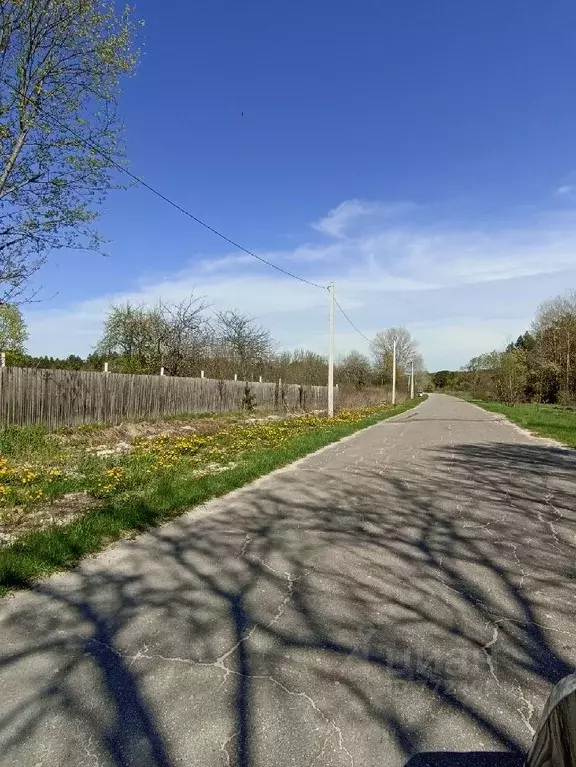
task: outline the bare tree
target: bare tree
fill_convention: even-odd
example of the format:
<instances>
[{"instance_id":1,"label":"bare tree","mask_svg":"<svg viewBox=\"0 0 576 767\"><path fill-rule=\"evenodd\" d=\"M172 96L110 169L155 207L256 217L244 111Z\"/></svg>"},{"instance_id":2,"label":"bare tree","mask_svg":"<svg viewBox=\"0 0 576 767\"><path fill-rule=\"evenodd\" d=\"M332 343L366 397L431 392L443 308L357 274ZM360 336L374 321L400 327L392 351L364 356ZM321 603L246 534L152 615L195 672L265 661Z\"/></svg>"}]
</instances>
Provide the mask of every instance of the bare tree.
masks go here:
<instances>
[{"instance_id":1,"label":"bare tree","mask_svg":"<svg viewBox=\"0 0 576 767\"><path fill-rule=\"evenodd\" d=\"M353 350L339 361L336 368L336 373L338 382L350 385L357 389L361 389L370 383L372 375L372 369L369 358L357 351Z\"/></svg>"},{"instance_id":2,"label":"bare tree","mask_svg":"<svg viewBox=\"0 0 576 767\"><path fill-rule=\"evenodd\" d=\"M115 355L124 359L144 370L152 364L153 348L154 337L149 308L142 304L136 305L128 302L123 305L111 306L108 314L104 322L103 335L96 347L96 353L105 356Z\"/></svg>"},{"instance_id":3,"label":"bare tree","mask_svg":"<svg viewBox=\"0 0 576 767\"><path fill-rule=\"evenodd\" d=\"M326 385L328 373L328 361L326 357L313 351L302 349L297 349L276 355L271 359L269 376L272 380L280 378L286 383L294 383L304 385Z\"/></svg>"},{"instance_id":4,"label":"bare tree","mask_svg":"<svg viewBox=\"0 0 576 767\"><path fill-rule=\"evenodd\" d=\"M400 374L409 372L411 361L421 360L418 350L418 345L406 328L402 327L394 327L377 333L371 344L371 350L376 368L383 380L391 380L393 346L396 341L396 357L397 367Z\"/></svg>"},{"instance_id":5,"label":"bare tree","mask_svg":"<svg viewBox=\"0 0 576 767\"><path fill-rule=\"evenodd\" d=\"M228 375L236 373L243 379L253 379L257 373L273 355L274 345L270 332L249 315L232 310L218 311L215 316L215 354L225 361L233 370L229 370Z\"/></svg>"},{"instance_id":6,"label":"bare tree","mask_svg":"<svg viewBox=\"0 0 576 767\"><path fill-rule=\"evenodd\" d=\"M117 368L157 373L162 366L169 375L198 375L202 361L206 356L209 345L210 328L206 315L207 304L205 300L192 296L172 305L162 300L155 306L126 304L112 307L105 321L103 336L97 346L97 353L104 355L113 355L119 358Z\"/></svg>"},{"instance_id":7,"label":"bare tree","mask_svg":"<svg viewBox=\"0 0 576 767\"><path fill-rule=\"evenodd\" d=\"M432 382L431 377L426 368L422 354L420 352L416 351L411 360L413 364L415 387L415 391L425 391L431 388Z\"/></svg>"},{"instance_id":8,"label":"bare tree","mask_svg":"<svg viewBox=\"0 0 576 767\"><path fill-rule=\"evenodd\" d=\"M206 314L208 306L205 300L192 296L173 305L161 301L154 309L155 342L159 364L171 375L197 375L209 351L211 329Z\"/></svg>"}]
</instances>

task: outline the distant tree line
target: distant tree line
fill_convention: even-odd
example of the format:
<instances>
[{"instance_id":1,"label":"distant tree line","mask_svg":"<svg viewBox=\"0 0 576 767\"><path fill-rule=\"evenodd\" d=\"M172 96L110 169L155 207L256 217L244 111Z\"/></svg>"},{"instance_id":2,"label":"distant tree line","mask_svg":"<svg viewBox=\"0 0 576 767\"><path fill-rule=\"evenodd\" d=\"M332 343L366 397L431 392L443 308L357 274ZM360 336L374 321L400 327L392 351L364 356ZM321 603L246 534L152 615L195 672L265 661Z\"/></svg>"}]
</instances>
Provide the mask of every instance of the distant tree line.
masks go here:
<instances>
[{"instance_id":1,"label":"distant tree line","mask_svg":"<svg viewBox=\"0 0 576 767\"><path fill-rule=\"evenodd\" d=\"M431 376L436 388L470 392L475 397L498 400L508 403L529 402L560 404L576 404L576 292L570 292L540 304L530 329L503 350L496 350L474 357L460 372L438 371Z\"/></svg>"},{"instance_id":2,"label":"distant tree line","mask_svg":"<svg viewBox=\"0 0 576 767\"><path fill-rule=\"evenodd\" d=\"M160 301L154 306L130 303L112 306L104 320L102 334L93 352L84 358L72 354L64 358L34 357L26 353L25 346L28 334L24 320L18 308L7 305L0 306L0 349L6 352L7 364L28 367L102 371L106 361L110 372L158 375L162 367L166 375L198 377L203 370L206 377L221 379L257 380L274 381L281 379L285 382L306 385L325 385L328 377L328 361L326 356L306 349L279 351L269 331L252 316L233 310L211 312L203 299L193 296L175 303ZM393 347L396 341L398 390L407 390L412 363L415 371L415 385L418 390L428 387L430 381L416 342L405 328L400 327L378 332L372 342L369 356L354 350L338 359L335 366L335 379L340 385L359 390L371 386L390 386L392 381L392 365Z\"/></svg>"}]
</instances>

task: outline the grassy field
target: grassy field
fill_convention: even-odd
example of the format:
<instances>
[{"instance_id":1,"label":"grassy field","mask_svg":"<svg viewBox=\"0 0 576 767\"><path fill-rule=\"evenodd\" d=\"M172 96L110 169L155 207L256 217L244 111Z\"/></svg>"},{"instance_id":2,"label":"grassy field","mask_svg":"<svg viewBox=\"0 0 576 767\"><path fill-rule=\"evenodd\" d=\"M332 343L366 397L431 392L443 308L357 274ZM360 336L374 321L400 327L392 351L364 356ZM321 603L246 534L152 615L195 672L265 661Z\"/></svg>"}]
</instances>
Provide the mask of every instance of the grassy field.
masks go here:
<instances>
[{"instance_id":1,"label":"grassy field","mask_svg":"<svg viewBox=\"0 0 576 767\"><path fill-rule=\"evenodd\" d=\"M355 410L341 410L333 420L321 415L306 415L284 419L208 418L165 424L158 429L133 426L130 442L124 433L99 427L72 430L68 433L51 435L40 429L9 429L0 434L0 594L14 587L23 587L42 576L70 566L111 541L161 523L195 505L228 492L343 437L414 406L417 401L395 406L385 405Z\"/></svg>"},{"instance_id":2,"label":"grassy field","mask_svg":"<svg viewBox=\"0 0 576 767\"><path fill-rule=\"evenodd\" d=\"M552 438L572 447L576 447L576 410L553 405L525 404L508 405L501 403L470 399L470 401L492 412L503 414L511 421L539 436Z\"/></svg>"}]
</instances>

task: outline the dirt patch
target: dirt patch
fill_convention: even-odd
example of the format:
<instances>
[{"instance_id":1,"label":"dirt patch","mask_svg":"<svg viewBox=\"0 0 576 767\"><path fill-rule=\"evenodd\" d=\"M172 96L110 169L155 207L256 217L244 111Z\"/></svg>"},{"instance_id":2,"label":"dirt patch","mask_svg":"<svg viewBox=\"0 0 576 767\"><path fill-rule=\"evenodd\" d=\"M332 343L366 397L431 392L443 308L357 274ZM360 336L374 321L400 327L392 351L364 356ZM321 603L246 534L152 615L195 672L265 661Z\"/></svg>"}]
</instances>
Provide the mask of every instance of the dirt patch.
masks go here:
<instances>
[{"instance_id":1,"label":"dirt patch","mask_svg":"<svg viewBox=\"0 0 576 767\"><path fill-rule=\"evenodd\" d=\"M4 510L0 513L0 547L9 545L28 533L56 526L66 526L89 510L102 503L85 492L69 493L53 502L26 507L15 507Z\"/></svg>"},{"instance_id":2,"label":"dirt patch","mask_svg":"<svg viewBox=\"0 0 576 767\"><path fill-rule=\"evenodd\" d=\"M77 429L52 435L61 444L73 446L84 446L102 450L111 447L125 446L129 448L132 442L137 439L152 438L162 435L173 435L194 433L201 434L213 434L230 424L230 420L197 419L199 420L166 421L133 423L127 423L114 426L89 429L81 427Z\"/></svg>"},{"instance_id":3,"label":"dirt patch","mask_svg":"<svg viewBox=\"0 0 576 767\"><path fill-rule=\"evenodd\" d=\"M265 421L277 421L307 415L299 412L269 414L225 414L210 418L188 419L151 422L128 422L117 426L103 427L84 427L50 435L62 445L60 446L86 450L90 453L103 458L131 452L134 442L164 436L174 436L195 434L204 435L212 435L231 427L246 426ZM319 414L324 411L313 411L313 414Z\"/></svg>"},{"instance_id":4,"label":"dirt patch","mask_svg":"<svg viewBox=\"0 0 576 767\"><path fill-rule=\"evenodd\" d=\"M230 462L232 463L224 464L210 463L192 472L192 476L201 477L210 474L215 474L234 469L238 464L235 462Z\"/></svg>"}]
</instances>

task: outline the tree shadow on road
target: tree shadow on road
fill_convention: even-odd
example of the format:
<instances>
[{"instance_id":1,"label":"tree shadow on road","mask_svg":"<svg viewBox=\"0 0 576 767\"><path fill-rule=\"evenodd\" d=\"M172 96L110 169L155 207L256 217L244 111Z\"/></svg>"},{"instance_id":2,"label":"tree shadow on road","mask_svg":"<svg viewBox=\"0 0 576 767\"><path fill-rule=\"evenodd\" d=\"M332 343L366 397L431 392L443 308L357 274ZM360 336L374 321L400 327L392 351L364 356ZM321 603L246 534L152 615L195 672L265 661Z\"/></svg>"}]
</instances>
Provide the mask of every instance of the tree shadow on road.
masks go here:
<instances>
[{"instance_id":1,"label":"tree shadow on road","mask_svg":"<svg viewBox=\"0 0 576 767\"><path fill-rule=\"evenodd\" d=\"M417 755L410 759L407 763L405 767L522 767L523 763L523 758L507 753L485 752L431 752Z\"/></svg>"},{"instance_id":2,"label":"tree shadow on road","mask_svg":"<svg viewBox=\"0 0 576 767\"><path fill-rule=\"evenodd\" d=\"M252 767L298 763L316 765L384 764L482 765L481 756L471 754L466 763L421 753L483 744L517 758L526 748L550 685L574 669L572 577L575 473L573 455L552 448L504 444L450 444L409 456L399 454L385 467L376 455L341 466L334 450L226 502L223 513L197 518L189 515L85 562L70 574L48 580L29 594L5 602L0 682L6 694L0 708L0 747L8 763L134 765L154 767L182 764Z\"/></svg>"}]
</instances>

